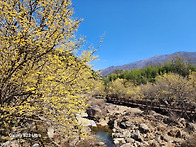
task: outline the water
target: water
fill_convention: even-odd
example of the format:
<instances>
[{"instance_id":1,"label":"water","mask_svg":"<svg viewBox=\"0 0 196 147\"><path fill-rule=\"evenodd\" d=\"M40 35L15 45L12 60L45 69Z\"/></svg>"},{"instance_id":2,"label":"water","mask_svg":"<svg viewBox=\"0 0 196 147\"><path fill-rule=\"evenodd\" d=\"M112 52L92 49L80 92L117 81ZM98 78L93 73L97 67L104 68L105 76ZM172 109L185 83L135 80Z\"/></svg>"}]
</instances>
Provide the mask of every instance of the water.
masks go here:
<instances>
[{"instance_id":1,"label":"water","mask_svg":"<svg viewBox=\"0 0 196 147\"><path fill-rule=\"evenodd\" d=\"M112 131L109 127L96 126L98 127L92 128L92 130L97 137L97 140L103 142L104 142L107 147L115 147L114 143L113 142L112 135L111 137Z\"/></svg>"}]
</instances>

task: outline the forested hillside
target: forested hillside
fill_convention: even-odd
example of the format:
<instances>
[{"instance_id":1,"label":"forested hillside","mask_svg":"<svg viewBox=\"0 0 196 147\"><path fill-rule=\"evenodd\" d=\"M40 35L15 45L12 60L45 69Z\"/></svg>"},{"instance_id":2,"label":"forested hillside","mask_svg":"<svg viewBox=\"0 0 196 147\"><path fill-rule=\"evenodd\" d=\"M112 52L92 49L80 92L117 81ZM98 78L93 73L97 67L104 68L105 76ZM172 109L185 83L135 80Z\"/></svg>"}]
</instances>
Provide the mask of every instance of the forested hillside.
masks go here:
<instances>
[{"instance_id":1,"label":"forested hillside","mask_svg":"<svg viewBox=\"0 0 196 147\"><path fill-rule=\"evenodd\" d=\"M184 62L189 63L190 63L196 66L196 52L176 52L176 53L164 55L160 55L156 56L146 59L142 60L127 64L118 66L112 66L105 69L101 70L101 75L105 77L111 73L116 70L131 70L135 68L137 68L138 69L147 67L151 65L156 66L160 63L163 64L168 61L170 61L174 60L176 57L181 56L179 57L183 58Z\"/></svg>"},{"instance_id":2,"label":"forested hillside","mask_svg":"<svg viewBox=\"0 0 196 147\"><path fill-rule=\"evenodd\" d=\"M157 65L151 65L147 67L139 69L136 69L136 68L129 71L130 70L124 70L126 71L120 70L116 70L114 71L109 75L105 77L104 78L105 84L109 83L108 82L116 80L117 78L124 79L125 79L132 82L136 85L145 84L149 82L155 82L155 78L158 76L161 76L165 74L171 73L175 73L180 75L184 77L188 76L192 71L196 71L196 67L193 64L185 62L179 55L177 58L176 58L171 61L166 61L164 64L160 63Z\"/></svg>"}]
</instances>

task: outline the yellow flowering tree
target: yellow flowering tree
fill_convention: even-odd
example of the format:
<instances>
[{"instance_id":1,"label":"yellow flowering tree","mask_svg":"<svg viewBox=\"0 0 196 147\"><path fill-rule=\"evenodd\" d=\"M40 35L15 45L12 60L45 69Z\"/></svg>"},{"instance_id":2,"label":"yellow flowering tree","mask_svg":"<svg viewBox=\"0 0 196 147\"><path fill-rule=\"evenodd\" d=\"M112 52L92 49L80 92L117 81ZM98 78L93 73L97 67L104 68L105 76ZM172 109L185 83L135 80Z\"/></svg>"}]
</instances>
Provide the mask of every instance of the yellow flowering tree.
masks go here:
<instances>
[{"instance_id":1,"label":"yellow flowering tree","mask_svg":"<svg viewBox=\"0 0 196 147\"><path fill-rule=\"evenodd\" d=\"M108 82L107 89L107 94L112 97L122 98L126 98L139 99L140 97L140 87L136 86L133 85L133 83L124 79L121 79L117 78L116 80L112 81L109 83Z\"/></svg>"},{"instance_id":2,"label":"yellow flowering tree","mask_svg":"<svg viewBox=\"0 0 196 147\"><path fill-rule=\"evenodd\" d=\"M180 75L172 73L168 73L170 74L165 74L156 78L156 86L158 86L158 90L157 94L160 100L168 101L166 102L170 105L178 105L183 106L183 107L187 105L187 103L192 103L192 100L194 100L195 94L195 90L192 83L191 82L187 77L184 77Z\"/></svg>"},{"instance_id":3,"label":"yellow flowering tree","mask_svg":"<svg viewBox=\"0 0 196 147\"><path fill-rule=\"evenodd\" d=\"M191 72L189 76L189 78L195 88L196 86L196 72Z\"/></svg>"},{"instance_id":4,"label":"yellow flowering tree","mask_svg":"<svg viewBox=\"0 0 196 147\"><path fill-rule=\"evenodd\" d=\"M77 20L72 17L73 13L73 9L71 6L71 0L2 0L0 3L0 121L2 127L9 127L14 119L14 121L21 119L38 119L57 126L58 130L65 133L68 137L82 129L78 123L75 115L86 108L85 99L84 94L88 93L92 90L94 78L96 74L88 67L88 63L94 59L93 55L94 51L87 51L82 53L80 57L73 56L74 51L81 47L84 42L85 41L81 38L76 39L74 33L77 29L81 20Z\"/></svg>"},{"instance_id":5,"label":"yellow flowering tree","mask_svg":"<svg viewBox=\"0 0 196 147\"><path fill-rule=\"evenodd\" d=\"M157 94L159 89L158 88L156 85L148 82L149 83L140 85L141 91L141 95L143 96L141 96L143 100L157 101L158 99Z\"/></svg>"},{"instance_id":6,"label":"yellow flowering tree","mask_svg":"<svg viewBox=\"0 0 196 147\"><path fill-rule=\"evenodd\" d=\"M189 74L189 79L192 85L193 85L194 91L196 91L196 72L191 72L190 76ZM194 92L193 100L196 102L196 93Z\"/></svg>"},{"instance_id":7,"label":"yellow flowering tree","mask_svg":"<svg viewBox=\"0 0 196 147\"><path fill-rule=\"evenodd\" d=\"M102 98L106 96L105 87L103 82L100 78L99 80L96 80L95 84L94 82L93 94L95 97L100 98L101 97Z\"/></svg>"}]
</instances>

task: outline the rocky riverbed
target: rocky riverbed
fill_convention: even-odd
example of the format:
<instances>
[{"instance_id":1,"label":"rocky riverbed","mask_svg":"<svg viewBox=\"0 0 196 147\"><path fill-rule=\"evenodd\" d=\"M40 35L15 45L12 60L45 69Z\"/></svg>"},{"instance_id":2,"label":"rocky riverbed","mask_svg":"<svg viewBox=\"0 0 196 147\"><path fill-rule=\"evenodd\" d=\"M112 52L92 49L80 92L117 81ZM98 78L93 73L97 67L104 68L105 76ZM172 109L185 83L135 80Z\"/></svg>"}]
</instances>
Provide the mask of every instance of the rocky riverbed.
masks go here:
<instances>
[{"instance_id":1,"label":"rocky riverbed","mask_svg":"<svg viewBox=\"0 0 196 147\"><path fill-rule=\"evenodd\" d=\"M165 115L152 111L147 112L138 108L134 108L106 103L101 99L94 99L91 103L87 110L88 116L92 119L98 124L104 126L108 125L112 130L112 136L115 146L128 147L143 147L147 146L162 147L185 146L191 146L195 147L196 142L194 138L196 131L196 123L187 120L183 118L178 118L176 114Z\"/></svg>"},{"instance_id":2,"label":"rocky riverbed","mask_svg":"<svg viewBox=\"0 0 196 147\"><path fill-rule=\"evenodd\" d=\"M166 115L153 111L149 111L147 112L138 108L134 108L107 103L102 99L93 99L89 102L89 106L86 111L77 115L78 122L86 128L86 132L88 132L88 138L80 140L79 137L75 137L75 139L69 142L69 146L78 147L114 147L150 147L196 147L196 122L191 122L174 114ZM55 146L55 144L50 142L50 138L54 138L56 142L62 143L64 147L65 145L61 140L60 136L56 135L54 130L52 127L48 127L41 130L39 134L41 134L41 141L39 139L29 140L29 141L22 139L15 140L10 138L9 136L0 136L0 140L8 140L0 144L0 146L22 146L40 146L43 142L47 146ZM26 127L33 130L34 130L35 123ZM102 140L97 139L96 134L97 136L106 137ZM103 140L109 138L111 143L108 143L108 140ZM39 124L40 128L42 128L41 125L43 124Z\"/></svg>"}]
</instances>

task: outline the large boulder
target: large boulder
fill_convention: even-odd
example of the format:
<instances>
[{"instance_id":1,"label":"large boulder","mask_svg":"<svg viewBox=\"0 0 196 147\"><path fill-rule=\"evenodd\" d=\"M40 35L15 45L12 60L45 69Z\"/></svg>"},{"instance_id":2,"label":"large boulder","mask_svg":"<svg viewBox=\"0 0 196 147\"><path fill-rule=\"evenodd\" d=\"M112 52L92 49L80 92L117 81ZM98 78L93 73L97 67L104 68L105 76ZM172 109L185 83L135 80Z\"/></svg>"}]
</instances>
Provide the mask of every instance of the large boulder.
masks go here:
<instances>
[{"instance_id":1,"label":"large boulder","mask_svg":"<svg viewBox=\"0 0 196 147\"><path fill-rule=\"evenodd\" d=\"M101 112L102 112L98 105L96 105L88 107L86 111L89 117L98 121L101 117Z\"/></svg>"},{"instance_id":2,"label":"large boulder","mask_svg":"<svg viewBox=\"0 0 196 147\"><path fill-rule=\"evenodd\" d=\"M94 120L91 120L87 118L88 114L84 113L80 113L82 114L76 114L76 117L78 121L78 123L85 127L90 127L88 126L96 127L97 126Z\"/></svg>"}]
</instances>

